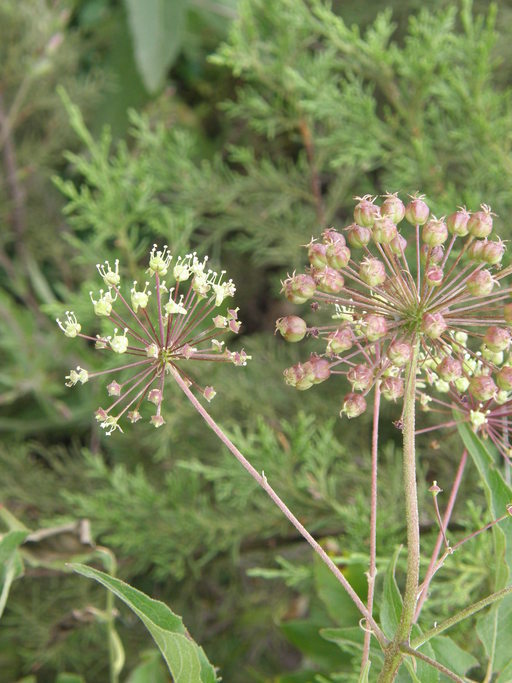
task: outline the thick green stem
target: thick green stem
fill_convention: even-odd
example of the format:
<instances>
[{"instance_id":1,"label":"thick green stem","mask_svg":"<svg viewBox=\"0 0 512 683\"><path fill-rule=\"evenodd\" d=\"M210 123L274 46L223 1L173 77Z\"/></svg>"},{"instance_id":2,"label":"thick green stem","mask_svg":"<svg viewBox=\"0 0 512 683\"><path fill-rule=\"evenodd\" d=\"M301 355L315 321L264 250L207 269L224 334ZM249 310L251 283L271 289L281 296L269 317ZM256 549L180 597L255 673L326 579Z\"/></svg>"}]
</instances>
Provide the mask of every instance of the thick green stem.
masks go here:
<instances>
[{"instance_id":1,"label":"thick green stem","mask_svg":"<svg viewBox=\"0 0 512 683\"><path fill-rule=\"evenodd\" d=\"M416 372L420 345L416 343L406 377L403 417L403 478L407 535L407 572L401 619L396 633L392 642L385 651L385 660L379 679L379 683L388 683L394 680L402 658L400 647L404 642L408 644L413 623L419 586L420 539L416 476L415 447L415 410Z\"/></svg>"}]
</instances>

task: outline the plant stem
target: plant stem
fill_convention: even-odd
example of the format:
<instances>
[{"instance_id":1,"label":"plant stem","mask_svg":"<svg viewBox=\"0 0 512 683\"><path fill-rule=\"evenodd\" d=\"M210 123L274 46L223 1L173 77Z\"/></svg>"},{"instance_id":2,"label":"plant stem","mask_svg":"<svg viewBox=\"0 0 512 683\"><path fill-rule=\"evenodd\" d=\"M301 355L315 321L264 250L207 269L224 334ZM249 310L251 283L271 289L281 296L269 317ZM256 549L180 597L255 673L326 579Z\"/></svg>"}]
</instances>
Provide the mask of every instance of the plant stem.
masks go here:
<instances>
[{"instance_id":1,"label":"plant stem","mask_svg":"<svg viewBox=\"0 0 512 683\"><path fill-rule=\"evenodd\" d=\"M443 536L447 529L451 516L467 460L467 450L464 448L451 491L444 517L442 523L431 558L422 586L417 605L415 615L415 622L417 621L424 603L428 594L428 589L435 572L436 563L441 547L443 540Z\"/></svg>"},{"instance_id":2,"label":"plant stem","mask_svg":"<svg viewBox=\"0 0 512 683\"><path fill-rule=\"evenodd\" d=\"M373 616L373 604L376 573L376 537L377 515L377 482L378 460L378 436L380 405L380 381L377 381L374 390L373 423L372 430L371 467L371 487L370 510L370 550L369 567L367 575L368 584L367 607L369 613ZM365 670L369 658L371 635L371 631L366 629L364 638L363 651L360 675L362 676Z\"/></svg>"},{"instance_id":3,"label":"plant stem","mask_svg":"<svg viewBox=\"0 0 512 683\"><path fill-rule=\"evenodd\" d=\"M180 388L203 419L221 441L272 500L320 557L339 581L365 619L380 644L385 647L390 643L373 618L366 607L343 574L325 551L300 522L281 499L268 482L263 472L259 473L224 433L191 391L177 370L171 365L169 369Z\"/></svg>"},{"instance_id":4,"label":"plant stem","mask_svg":"<svg viewBox=\"0 0 512 683\"><path fill-rule=\"evenodd\" d=\"M407 371L404 399L403 420L403 479L407 533L407 575L400 622L394 638L385 652L384 664L379 679L379 683L388 683L394 680L402 658L400 651L400 646L408 642L414 619L418 592L419 578L420 545L419 522L416 477L415 448L415 426L416 374L420 343L416 342L410 364Z\"/></svg>"}]
</instances>

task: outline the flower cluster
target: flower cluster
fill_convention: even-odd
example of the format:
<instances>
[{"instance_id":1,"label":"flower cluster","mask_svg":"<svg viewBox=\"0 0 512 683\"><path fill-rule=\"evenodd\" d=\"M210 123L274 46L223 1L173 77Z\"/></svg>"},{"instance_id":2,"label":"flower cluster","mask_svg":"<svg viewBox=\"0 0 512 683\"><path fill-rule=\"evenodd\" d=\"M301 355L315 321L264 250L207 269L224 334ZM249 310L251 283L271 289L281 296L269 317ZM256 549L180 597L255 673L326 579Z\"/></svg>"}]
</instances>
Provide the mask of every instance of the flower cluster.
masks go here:
<instances>
[{"instance_id":1,"label":"flower cluster","mask_svg":"<svg viewBox=\"0 0 512 683\"><path fill-rule=\"evenodd\" d=\"M107 385L108 395L114 399L110 406L97 408L96 418L109 436L116 429L122 430L118 421L126 414L131 423L141 419L140 409L145 400L157 407L150 421L157 428L165 422L161 412L166 374L175 369L187 383L199 389L209 402L216 394L212 386L201 388L183 368L192 361L224 361L244 366L249 358L244 351L234 352L227 349L219 337L228 332L239 333L238 309L229 308L222 313L211 314L236 292L232 280L225 280L225 271L218 273L207 268L207 257L200 261L195 253L177 259L172 270L172 283L165 280L171 268L172 257L166 245L161 251L154 245L150 253L148 275L149 279L141 285L134 281L126 297L122 291L118 260L112 268L109 262L96 266L105 286L97 294L89 293L96 316L111 321L113 334L90 336L81 333L81 326L73 312L67 311L65 320L56 319L59 326L67 337L81 337L95 343L96 349L135 358L112 369L92 373L80 367L70 371L65 383L69 387L86 382L93 377L114 373L116 378Z\"/></svg>"},{"instance_id":2,"label":"flower cluster","mask_svg":"<svg viewBox=\"0 0 512 683\"><path fill-rule=\"evenodd\" d=\"M383 397L397 401L404 393L404 371L414 358L419 374L424 375L431 386L440 391L468 392L474 401L485 404L493 400L506 401L512 389L512 368L507 365L506 354L511 343L512 303L507 302L511 289L502 283L512 269L500 267L506 245L499 239L492 239L493 214L486 204L472 214L462 207L446 218L434 218L422 196L413 196L406 207L396 194L386 194L379 206L371 196L356 198L353 223L340 232L334 229L325 229L320 240L312 239L307 246L310 267L303 273L290 275L283 283L283 292L289 301L300 304L310 301L314 312L330 307L334 309L328 324L309 326L304 319L293 315L280 318L275 325L286 341L298 342L308 335L323 342L323 349L308 360L284 371L285 381L301 391L334 375L344 375L352 388L343 400L340 413L355 418L366 410L366 395L378 381Z\"/></svg>"}]
</instances>

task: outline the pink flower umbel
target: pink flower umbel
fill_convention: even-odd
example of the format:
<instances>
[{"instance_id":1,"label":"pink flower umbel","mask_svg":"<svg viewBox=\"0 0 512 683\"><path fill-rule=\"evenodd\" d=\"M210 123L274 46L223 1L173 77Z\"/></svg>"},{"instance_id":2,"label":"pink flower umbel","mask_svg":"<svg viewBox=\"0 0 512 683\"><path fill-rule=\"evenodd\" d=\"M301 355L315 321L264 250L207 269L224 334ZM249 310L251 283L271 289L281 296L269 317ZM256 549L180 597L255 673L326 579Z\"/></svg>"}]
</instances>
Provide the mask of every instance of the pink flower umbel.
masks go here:
<instances>
[{"instance_id":1,"label":"pink flower umbel","mask_svg":"<svg viewBox=\"0 0 512 683\"><path fill-rule=\"evenodd\" d=\"M97 267L106 289L101 289L98 295L90 294L95 314L110 321L113 329L112 334L91 336L82 333L80 324L73 313L68 311L64 321L56 321L66 336L83 338L95 342L95 347L105 353L110 353L133 358L111 369L91 373L79 367L68 374L66 385L70 387L98 376L114 374L115 378L107 386L108 395L115 399L107 408L99 407L95 417L109 436L116 429L122 431L119 421L125 415L132 423L141 419L142 406L150 404L155 411L149 421L157 428L165 423L162 413L166 375L176 371L187 384L199 390L208 402L216 395L213 387L200 387L188 372L188 366L195 361L222 361L244 366L249 358L244 351L230 352L219 338L227 332L239 333L238 309L217 310L236 292L232 280L225 280L225 271L218 273L207 268L207 256L201 262L194 253L178 258L173 268L171 281L166 279L171 268L172 258L166 245L161 251L154 245L149 257L148 280L141 286L135 281L126 295L122 291L118 260L112 269L108 262Z\"/></svg>"},{"instance_id":2,"label":"pink flower umbel","mask_svg":"<svg viewBox=\"0 0 512 683\"><path fill-rule=\"evenodd\" d=\"M303 391L335 374L344 376L349 385L339 413L354 418L365 411L364 398L378 380L384 397L394 401L401 398L405 390L403 378L414 354L418 375L438 369L439 388L452 386L455 391L468 391L476 401L486 401L494 397L500 387L498 380L503 358L511 343L510 322L512 318L512 307L508 302L511 288L502 284L512 268L501 269L504 243L490 238L493 227L492 211L485 204L474 215L461 208L445 219L430 216L428 206L421 196L414 196L406 207L396 194L388 194L379 207L373 197L358 198L354 213L355 222L341 232L331 229L324 230L320 242L313 239L307 247L310 264L305 273L289 276L283 283L283 292L289 301L300 304L310 300L314 313L332 308L331 323L308 326L299 316L287 316L277 321L277 328L286 340L296 343L308 335L324 342L323 349L306 361L284 371L285 382ZM512 378L503 377L501 392L512 390ZM316 371L320 358L326 363L321 373ZM399 233L399 223L405 226Z\"/></svg>"}]
</instances>

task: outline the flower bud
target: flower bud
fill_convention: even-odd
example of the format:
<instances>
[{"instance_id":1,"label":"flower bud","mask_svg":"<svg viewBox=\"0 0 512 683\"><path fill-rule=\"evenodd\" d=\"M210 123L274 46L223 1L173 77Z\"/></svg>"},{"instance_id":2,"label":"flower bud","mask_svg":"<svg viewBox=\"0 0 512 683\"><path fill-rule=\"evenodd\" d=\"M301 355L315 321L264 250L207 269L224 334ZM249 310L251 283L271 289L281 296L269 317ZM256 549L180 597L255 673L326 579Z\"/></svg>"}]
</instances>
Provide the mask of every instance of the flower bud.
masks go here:
<instances>
[{"instance_id":1,"label":"flower bud","mask_svg":"<svg viewBox=\"0 0 512 683\"><path fill-rule=\"evenodd\" d=\"M492 232L493 222L491 208L485 205L481 205L481 210L471 215L468 221L467 226L469 233L475 237L482 239L487 237Z\"/></svg>"},{"instance_id":2,"label":"flower bud","mask_svg":"<svg viewBox=\"0 0 512 683\"><path fill-rule=\"evenodd\" d=\"M326 267L320 270L315 270L313 274L314 280L319 290L329 294L334 294L338 293L343 289L344 283L344 278L342 274L333 268Z\"/></svg>"},{"instance_id":3,"label":"flower bud","mask_svg":"<svg viewBox=\"0 0 512 683\"><path fill-rule=\"evenodd\" d=\"M313 353L310 358L309 362L312 368L313 374L313 383L316 384L320 383L328 379L330 375L330 364L328 360L319 356Z\"/></svg>"},{"instance_id":4,"label":"flower bud","mask_svg":"<svg viewBox=\"0 0 512 683\"><path fill-rule=\"evenodd\" d=\"M211 402L215 396L216 392L212 386L206 386L203 391L203 395L205 399L209 402Z\"/></svg>"},{"instance_id":5,"label":"flower bud","mask_svg":"<svg viewBox=\"0 0 512 683\"><path fill-rule=\"evenodd\" d=\"M360 226L354 223L346 229L347 233L347 238L350 246L355 247L362 247L367 246L371 239L371 230L367 227Z\"/></svg>"},{"instance_id":6,"label":"flower bud","mask_svg":"<svg viewBox=\"0 0 512 683\"><path fill-rule=\"evenodd\" d=\"M304 364L298 363L284 370L283 374L286 384L303 390L312 386L314 376L311 368Z\"/></svg>"},{"instance_id":7,"label":"flower bud","mask_svg":"<svg viewBox=\"0 0 512 683\"><path fill-rule=\"evenodd\" d=\"M148 392L147 400L151 402L156 405L158 405L162 402L163 398L162 393L159 389L153 389Z\"/></svg>"},{"instance_id":8,"label":"flower bud","mask_svg":"<svg viewBox=\"0 0 512 683\"><path fill-rule=\"evenodd\" d=\"M444 250L442 246L430 247L426 244L421 246L420 253L420 259L422 264L425 265L428 263L432 265L440 263L442 261L444 254Z\"/></svg>"},{"instance_id":9,"label":"flower bud","mask_svg":"<svg viewBox=\"0 0 512 683\"><path fill-rule=\"evenodd\" d=\"M431 265L426 269L425 275L426 281L429 286L435 287L441 285L443 280L444 274L443 269L437 265Z\"/></svg>"},{"instance_id":10,"label":"flower bud","mask_svg":"<svg viewBox=\"0 0 512 683\"><path fill-rule=\"evenodd\" d=\"M505 244L500 240L496 241L491 241L485 242L482 248L481 255L481 259L486 263L490 265L495 265L500 264L505 250Z\"/></svg>"},{"instance_id":11,"label":"flower bud","mask_svg":"<svg viewBox=\"0 0 512 683\"><path fill-rule=\"evenodd\" d=\"M372 237L375 243L380 244L388 244L398 235L396 226L390 218L384 217L380 217L375 220L372 232Z\"/></svg>"},{"instance_id":12,"label":"flower bud","mask_svg":"<svg viewBox=\"0 0 512 683\"><path fill-rule=\"evenodd\" d=\"M479 262L483 262L483 250L485 243L483 240L474 240L470 245L467 251L467 254L470 259Z\"/></svg>"},{"instance_id":13,"label":"flower bud","mask_svg":"<svg viewBox=\"0 0 512 683\"><path fill-rule=\"evenodd\" d=\"M134 423L141 419L142 416L138 410L132 410L134 411L129 411L127 414L127 418L129 419L131 423Z\"/></svg>"},{"instance_id":14,"label":"flower bud","mask_svg":"<svg viewBox=\"0 0 512 683\"><path fill-rule=\"evenodd\" d=\"M370 195L366 195L361 198L357 197L356 199L360 200L354 209L354 219L357 224L364 227L372 227L376 218L380 215L379 207L374 204Z\"/></svg>"},{"instance_id":15,"label":"flower bud","mask_svg":"<svg viewBox=\"0 0 512 683\"><path fill-rule=\"evenodd\" d=\"M403 255L407 246L407 241L401 234L397 234L390 243L390 249L392 253L399 256Z\"/></svg>"},{"instance_id":16,"label":"flower bud","mask_svg":"<svg viewBox=\"0 0 512 683\"><path fill-rule=\"evenodd\" d=\"M480 270L473 272L466 282L466 286L469 292L474 296L484 296L490 294L494 286L494 281L490 272L486 270Z\"/></svg>"},{"instance_id":17,"label":"flower bud","mask_svg":"<svg viewBox=\"0 0 512 683\"><path fill-rule=\"evenodd\" d=\"M436 372L442 380L449 382L453 382L462 376L462 363L458 359L447 356L436 366Z\"/></svg>"},{"instance_id":18,"label":"flower bud","mask_svg":"<svg viewBox=\"0 0 512 683\"><path fill-rule=\"evenodd\" d=\"M386 279L386 269L384 264L376 258L370 257L366 257L362 262L359 269L359 275L362 281L366 283L370 287L376 287L383 284Z\"/></svg>"},{"instance_id":19,"label":"flower bud","mask_svg":"<svg viewBox=\"0 0 512 683\"><path fill-rule=\"evenodd\" d=\"M127 333L129 329L125 328L123 335L117 335L117 329L114 330L114 337L111 339L109 339L110 346L114 352L121 354L126 352L128 348L128 344Z\"/></svg>"},{"instance_id":20,"label":"flower bud","mask_svg":"<svg viewBox=\"0 0 512 683\"><path fill-rule=\"evenodd\" d=\"M369 314L363 317L364 333L367 339L371 342L376 341L386 335L388 331L388 327L386 319L382 316L374 314Z\"/></svg>"},{"instance_id":21,"label":"flower bud","mask_svg":"<svg viewBox=\"0 0 512 683\"><path fill-rule=\"evenodd\" d=\"M339 241L342 245L346 245L345 237L339 232L333 228L326 228L322 233L322 238L325 245L328 246Z\"/></svg>"},{"instance_id":22,"label":"flower bud","mask_svg":"<svg viewBox=\"0 0 512 683\"><path fill-rule=\"evenodd\" d=\"M316 268L322 268L327 265L327 260L326 253L327 245L318 242L311 241L308 246L308 258L311 265Z\"/></svg>"},{"instance_id":23,"label":"flower bud","mask_svg":"<svg viewBox=\"0 0 512 683\"><path fill-rule=\"evenodd\" d=\"M508 366L504 366L504 367L500 369L496 376L496 382L498 386L501 390L508 391L512 391L512 367Z\"/></svg>"},{"instance_id":24,"label":"flower bud","mask_svg":"<svg viewBox=\"0 0 512 683\"><path fill-rule=\"evenodd\" d=\"M427 221L429 214L429 209L426 203L419 197L417 198L413 198L409 204L405 207L405 217L410 224L414 225L423 225Z\"/></svg>"},{"instance_id":25,"label":"flower bud","mask_svg":"<svg viewBox=\"0 0 512 683\"><path fill-rule=\"evenodd\" d=\"M365 391L369 389L373 382L374 372L371 368L363 364L359 364L350 368L347 374L347 380L351 383L353 391Z\"/></svg>"},{"instance_id":26,"label":"flower bud","mask_svg":"<svg viewBox=\"0 0 512 683\"><path fill-rule=\"evenodd\" d=\"M121 386L116 380L113 381L107 385L107 391L109 396L120 396L121 394Z\"/></svg>"},{"instance_id":27,"label":"flower bud","mask_svg":"<svg viewBox=\"0 0 512 683\"><path fill-rule=\"evenodd\" d=\"M76 337L81 331L81 326L73 312L66 311L66 320L62 323L57 317L56 321L58 325L67 337L72 338Z\"/></svg>"},{"instance_id":28,"label":"flower bud","mask_svg":"<svg viewBox=\"0 0 512 683\"><path fill-rule=\"evenodd\" d=\"M489 349L494 352L499 352L507 350L510 344L511 339L511 335L508 329L492 326L486 329L484 337L484 342Z\"/></svg>"},{"instance_id":29,"label":"flower bud","mask_svg":"<svg viewBox=\"0 0 512 683\"><path fill-rule=\"evenodd\" d=\"M484 359L497 366L502 365L504 358L503 352L497 352L493 351L484 344L483 343L481 352Z\"/></svg>"},{"instance_id":30,"label":"flower bud","mask_svg":"<svg viewBox=\"0 0 512 683\"><path fill-rule=\"evenodd\" d=\"M381 383L381 393L387 400L391 400L395 401L403 396L404 392L404 383L403 379L396 377L385 377Z\"/></svg>"},{"instance_id":31,"label":"flower bud","mask_svg":"<svg viewBox=\"0 0 512 683\"><path fill-rule=\"evenodd\" d=\"M387 355L395 366L401 367L407 364L410 360L412 356L412 349L411 344L403 340L396 340L390 344L387 350Z\"/></svg>"},{"instance_id":32,"label":"flower bud","mask_svg":"<svg viewBox=\"0 0 512 683\"><path fill-rule=\"evenodd\" d=\"M168 271L172 258L171 254L169 253L167 245L164 245L163 250L157 250L157 245L154 244L150 253L148 273L152 275L156 273L161 277L165 277Z\"/></svg>"},{"instance_id":33,"label":"flower bud","mask_svg":"<svg viewBox=\"0 0 512 683\"><path fill-rule=\"evenodd\" d=\"M316 285L314 279L310 275L304 274L300 274L291 276L284 281L282 290L289 301L298 304L304 303L313 296L316 290Z\"/></svg>"},{"instance_id":34,"label":"flower bud","mask_svg":"<svg viewBox=\"0 0 512 683\"><path fill-rule=\"evenodd\" d=\"M359 416L365 412L367 406L366 401L362 395L358 394L352 392L346 395L344 399L342 408L340 412L340 417L343 417L344 413L349 419L354 418Z\"/></svg>"},{"instance_id":35,"label":"flower bud","mask_svg":"<svg viewBox=\"0 0 512 683\"><path fill-rule=\"evenodd\" d=\"M458 391L462 394L464 394L467 390L469 386L469 379L466 377L462 376L454 381L455 386Z\"/></svg>"},{"instance_id":36,"label":"flower bud","mask_svg":"<svg viewBox=\"0 0 512 683\"><path fill-rule=\"evenodd\" d=\"M431 247L441 246L446 240L448 236L448 230L446 225L443 220L433 218L424 225L422 232L422 239L424 243Z\"/></svg>"},{"instance_id":37,"label":"flower bud","mask_svg":"<svg viewBox=\"0 0 512 683\"><path fill-rule=\"evenodd\" d=\"M326 255L328 264L331 268L336 269L345 268L348 264L351 256L350 249L345 245L344 242L339 241L333 242L327 246Z\"/></svg>"},{"instance_id":38,"label":"flower bud","mask_svg":"<svg viewBox=\"0 0 512 683\"><path fill-rule=\"evenodd\" d=\"M166 423L165 422L164 418L160 415L153 415L150 419L150 423L156 428L158 428L164 425Z\"/></svg>"},{"instance_id":39,"label":"flower bud","mask_svg":"<svg viewBox=\"0 0 512 683\"><path fill-rule=\"evenodd\" d=\"M467 224L470 217L470 213L464 208L459 208L459 210L453 213L447 217L446 222L447 227L450 234L462 237L467 235L468 231Z\"/></svg>"},{"instance_id":40,"label":"flower bud","mask_svg":"<svg viewBox=\"0 0 512 683\"><path fill-rule=\"evenodd\" d=\"M354 340L354 336L351 328L347 324L330 333L327 337L328 342L326 350L327 354L336 355L348 350L353 346Z\"/></svg>"},{"instance_id":41,"label":"flower bud","mask_svg":"<svg viewBox=\"0 0 512 683\"><path fill-rule=\"evenodd\" d=\"M281 318L276 321L276 330L278 330L285 340L289 342L300 342L304 337L307 330L307 324L301 317L291 315L293 316L286 316Z\"/></svg>"},{"instance_id":42,"label":"flower bud","mask_svg":"<svg viewBox=\"0 0 512 683\"><path fill-rule=\"evenodd\" d=\"M405 215L405 207L402 201L398 198L397 194L386 194L383 202L380 208L381 215L390 218L393 223L397 224L402 221Z\"/></svg>"},{"instance_id":43,"label":"flower bud","mask_svg":"<svg viewBox=\"0 0 512 683\"><path fill-rule=\"evenodd\" d=\"M438 313L425 313L422 319L422 331L432 339L439 339L443 333L447 328L447 324L442 314L437 312Z\"/></svg>"},{"instance_id":44,"label":"flower bud","mask_svg":"<svg viewBox=\"0 0 512 683\"><path fill-rule=\"evenodd\" d=\"M469 385L469 391L476 400L481 401L487 401L493 398L497 391L497 386L491 377L483 375L471 378Z\"/></svg>"}]
</instances>

